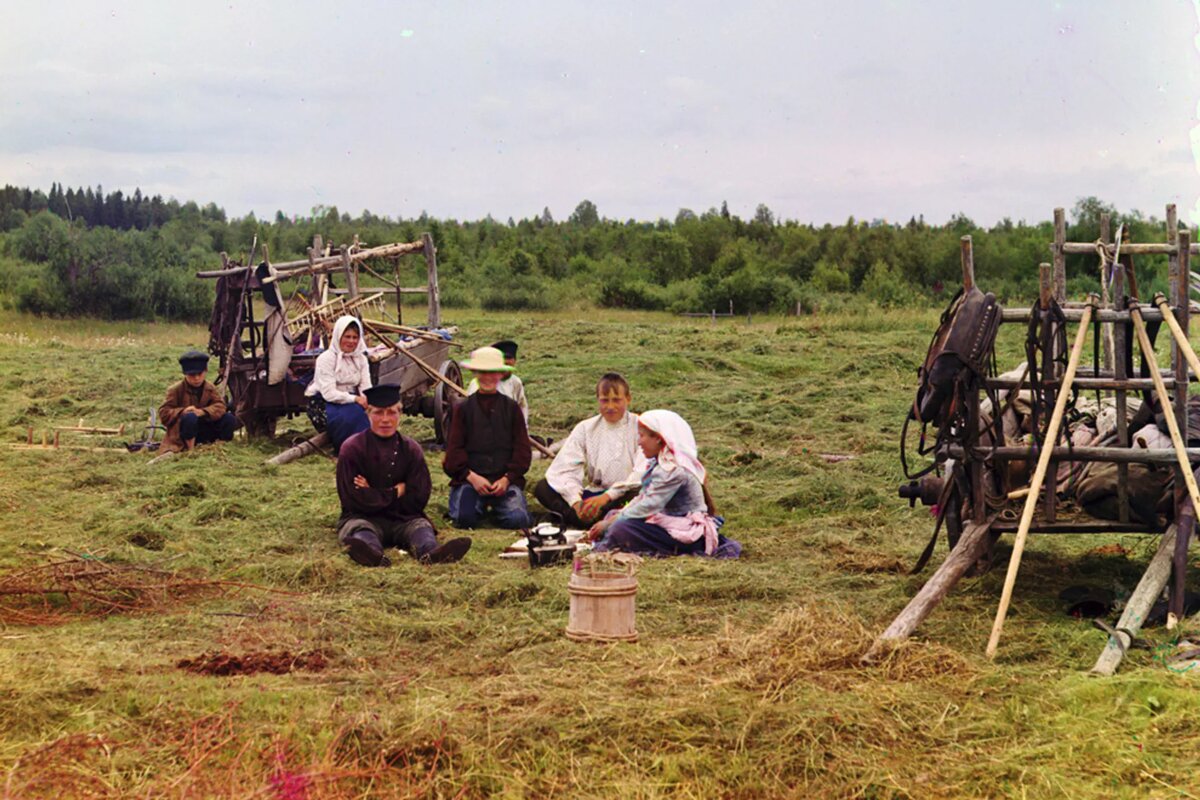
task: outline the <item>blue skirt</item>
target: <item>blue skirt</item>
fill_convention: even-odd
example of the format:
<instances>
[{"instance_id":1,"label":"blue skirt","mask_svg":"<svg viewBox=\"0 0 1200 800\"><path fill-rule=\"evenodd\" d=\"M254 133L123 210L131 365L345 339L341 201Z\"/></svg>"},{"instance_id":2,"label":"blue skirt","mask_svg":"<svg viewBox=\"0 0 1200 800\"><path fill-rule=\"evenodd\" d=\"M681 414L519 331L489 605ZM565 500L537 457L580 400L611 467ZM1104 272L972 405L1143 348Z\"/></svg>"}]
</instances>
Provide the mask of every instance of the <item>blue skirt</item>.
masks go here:
<instances>
[{"instance_id":1,"label":"blue skirt","mask_svg":"<svg viewBox=\"0 0 1200 800\"><path fill-rule=\"evenodd\" d=\"M335 449L338 450L344 441L354 434L369 429L369 423L365 410L357 403L343 403L326 403L326 428Z\"/></svg>"},{"instance_id":2,"label":"blue skirt","mask_svg":"<svg viewBox=\"0 0 1200 800\"><path fill-rule=\"evenodd\" d=\"M659 557L682 555L705 555L705 543L703 537L692 543L685 543L675 540L663 527L649 523L643 519L622 519L614 523L607 531L605 535L594 547L595 551L620 551ZM715 558L739 558L742 548L739 542L718 534L718 546L711 556Z\"/></svg>"}]
</instances>

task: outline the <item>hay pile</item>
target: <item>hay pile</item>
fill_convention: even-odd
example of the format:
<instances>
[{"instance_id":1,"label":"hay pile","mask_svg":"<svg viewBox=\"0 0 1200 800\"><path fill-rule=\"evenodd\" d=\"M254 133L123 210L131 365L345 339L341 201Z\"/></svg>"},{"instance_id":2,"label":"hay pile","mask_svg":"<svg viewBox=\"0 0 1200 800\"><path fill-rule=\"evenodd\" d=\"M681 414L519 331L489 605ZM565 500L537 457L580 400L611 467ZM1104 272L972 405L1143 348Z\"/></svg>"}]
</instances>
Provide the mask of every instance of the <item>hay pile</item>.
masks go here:
<instances>
[{"instance_id":1,"label":"hay pile","mask_svg":"<svg viewBox=\"0 0 1200 800\"><path fill-rule=\"evenodd\" d=\"M185 601L216 596L240 588L260 588L228 581L208 579L195 575L130 564L106 562L93 557L73 554L41 564L14 569L0 575L0 625L42 626L63 624L76 619L165 609Z\"/></svg>"}]
</instances>

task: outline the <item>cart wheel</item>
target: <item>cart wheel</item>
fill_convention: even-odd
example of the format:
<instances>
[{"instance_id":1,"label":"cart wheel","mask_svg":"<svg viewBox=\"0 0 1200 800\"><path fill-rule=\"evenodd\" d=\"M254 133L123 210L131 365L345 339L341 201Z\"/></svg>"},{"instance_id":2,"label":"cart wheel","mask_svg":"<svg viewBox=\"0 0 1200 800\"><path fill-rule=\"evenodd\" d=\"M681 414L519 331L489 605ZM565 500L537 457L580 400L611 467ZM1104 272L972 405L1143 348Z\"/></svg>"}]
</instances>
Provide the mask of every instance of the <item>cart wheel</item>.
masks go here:
<instances>
[{"instance_id":1,"label":"cart wheel","mask_svg":"<svg viewBox=\"0 0 1200 800\"><path fill-rule=\"evenodd\" d=\"M450 427L453 409L459 400L457 393L447 387L445 383L438 381L434 393L434 413L433 417L436 437L439 444L445 444ZM439 372L443 377L462 387L462 371L458 363L452 359L448 359L440 368Z\"/></svg>"}]
</instances>

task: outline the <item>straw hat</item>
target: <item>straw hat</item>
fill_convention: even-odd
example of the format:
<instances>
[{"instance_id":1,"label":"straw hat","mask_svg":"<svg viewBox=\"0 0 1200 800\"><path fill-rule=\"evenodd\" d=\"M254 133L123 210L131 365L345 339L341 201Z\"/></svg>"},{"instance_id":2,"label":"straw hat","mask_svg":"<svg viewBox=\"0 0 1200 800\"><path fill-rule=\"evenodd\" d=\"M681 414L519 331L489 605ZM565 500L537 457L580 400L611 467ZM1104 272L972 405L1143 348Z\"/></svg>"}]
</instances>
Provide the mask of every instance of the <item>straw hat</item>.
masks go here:
<instances>
[{"instance_id":1,"label":"straw hat","mask_svg":"<svg viewBox=\"0 0 1200 800\"><path fill-rule=\"evenodd\" d=\"M509 373L513 372L513 368L505 363L503 353L495 347L481 347L471 352L469 358L462 361L462 366L475 372L488 372Z\"/></svg>"}]
</instances>

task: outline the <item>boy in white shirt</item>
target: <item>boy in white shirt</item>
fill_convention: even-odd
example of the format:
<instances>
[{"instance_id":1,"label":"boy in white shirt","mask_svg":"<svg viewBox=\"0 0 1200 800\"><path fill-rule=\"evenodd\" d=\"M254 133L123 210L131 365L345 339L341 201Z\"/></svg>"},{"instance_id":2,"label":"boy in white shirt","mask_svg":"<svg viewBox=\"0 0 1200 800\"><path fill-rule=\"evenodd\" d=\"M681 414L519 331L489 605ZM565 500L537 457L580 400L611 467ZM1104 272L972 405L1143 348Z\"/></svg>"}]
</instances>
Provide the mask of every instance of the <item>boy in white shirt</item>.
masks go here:
<instances>
[{"instance_id":1,"label":"boy in white shirt","mask_svg":"<svg viewBox=\"0 0 1200 800\"><path fill-rule=\"evenodd\" d=\"M619 373L605 373L598 382L596 390L599 414L576 425L534 491L535 498L549 511L560 514L566 527L586 529L613 509L621 507L639 490L641 478L647 467L646 459L637 445L637 417L628 410L631 400L628 382Z\"/></svg>"}]
</instances>

